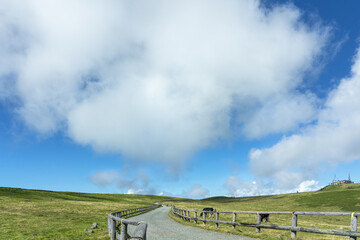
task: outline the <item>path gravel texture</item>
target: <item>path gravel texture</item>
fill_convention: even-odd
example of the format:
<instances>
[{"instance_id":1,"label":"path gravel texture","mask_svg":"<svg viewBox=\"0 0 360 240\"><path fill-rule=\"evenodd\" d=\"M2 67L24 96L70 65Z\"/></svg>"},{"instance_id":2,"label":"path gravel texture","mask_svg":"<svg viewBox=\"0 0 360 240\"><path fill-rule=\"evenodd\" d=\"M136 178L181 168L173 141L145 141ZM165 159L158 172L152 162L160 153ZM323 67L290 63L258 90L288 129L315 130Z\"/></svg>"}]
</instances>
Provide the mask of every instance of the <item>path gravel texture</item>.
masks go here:
<instances>
[{"instance_id":1,"label":"path gravel texture","mask_svg":"<svg viewBox=\"0 0 360 240\"><path fill-rule=\"evenodd\" d=\"M255 240L250 238L233 235L214 232L201 229L196 227L186 226L176 222L170 218L169 219L168 213L171 207L161 207L152 211L130 218L132 220L148 222L147 235L147 240L212 240ZM135 227L129 225L128 229L131 236L135 228Z\"/></svg>"}]
</instances>

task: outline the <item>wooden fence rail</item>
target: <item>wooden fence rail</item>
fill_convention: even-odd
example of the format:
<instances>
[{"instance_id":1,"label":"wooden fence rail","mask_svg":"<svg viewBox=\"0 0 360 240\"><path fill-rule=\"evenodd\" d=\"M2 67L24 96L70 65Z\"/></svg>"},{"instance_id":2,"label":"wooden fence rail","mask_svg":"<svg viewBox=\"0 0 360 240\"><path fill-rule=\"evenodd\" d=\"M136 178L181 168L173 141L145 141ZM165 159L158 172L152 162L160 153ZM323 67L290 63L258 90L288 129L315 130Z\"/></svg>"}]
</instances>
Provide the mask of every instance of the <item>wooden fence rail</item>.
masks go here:
<instances>
[{"instance_id":1,"label":"wooden fence rail","mask_svg":"<svg viewBox=\"0 0 360 240\"><path fill-rule=\"evenodd\" d=\"M127 228L128 224L137 226L133 235L129 240L135 239L139 239L146 240L146 237L147 223L128 220L124 218L130 216L146 212L155 209L162 205L154 205L156 206L152 206L132 209L124 210L108 214L108 230L110 238L112 240L118 239L123 240L127 240L127 234L128 236ZM121 230L120 235L118 232L116 228L117 223L121 223Z\"/></svg>"},{"instance_id":2,"label":"wooden fence rail","mask_svg":"<svg viewBox=\"0 0 360 240\"><path fill-rule=\"evenodd\" d=\"M348 236L350 240L355 240L360 236L360 232L357 232L357 219L360 213L336 212L306 212L300 211L290 212L256 211L233 211L235 212L223 211L217 212L205 211L189 210L177 208L174 205L172 208L172 213L177 216L185 220L189 221L193 220L196 224L198 220L204 224L208 222L215 223L217 228L220 224L225 224L230 225L234 228L236 226L255 227L258 234L261 228L273 229L291 231L291 238L296 238L297 232L304 232L324 234L333 235ZM335 230L327 229L322 229L305 227L301 227L297 226L298 215L313 215L336 216L351 216L350 227L350 231ZM273 224L261 224L261 214L275 214L292 215L292 226L281 226ZM236 221L236 217L241 214L257 214L257 219L256 224L250 223L242 223ZM233 214L233 221L219 221L219 214ZM215 214L215 220L206 219L206 214ZM198 213L202 213L202 218L198 218ZM193 212L193 217L189 215Z\"/></svg>"}]
</instances>

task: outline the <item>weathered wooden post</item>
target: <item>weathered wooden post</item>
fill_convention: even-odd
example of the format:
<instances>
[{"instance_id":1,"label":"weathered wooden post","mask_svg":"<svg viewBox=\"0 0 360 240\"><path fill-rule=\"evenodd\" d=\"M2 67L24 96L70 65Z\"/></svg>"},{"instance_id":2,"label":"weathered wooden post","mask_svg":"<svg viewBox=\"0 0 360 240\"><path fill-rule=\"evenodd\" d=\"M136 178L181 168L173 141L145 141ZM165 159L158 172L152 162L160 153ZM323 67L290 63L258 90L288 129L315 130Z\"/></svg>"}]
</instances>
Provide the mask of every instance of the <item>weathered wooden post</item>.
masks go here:
<instances>
[{"instance_id":1,"label":"weathered wooden post","mask_svg":"<svg viewBox=\"0 0 360 240\"><path fill-rule=\"evenodd\" d=\"M234 223L232 227L234 230L236 226L236 224L235 226L236 218L236 214L234 211L233 216L233 223Z\"/></svg>"},{"instance_id":2,"label":"weathered wooden post","mask_svg":"<svg viewBox=\"0 0 360 240\"><path fill-rule=\"evenodd\" d=\"M140 223L136 228L131 239L139 239L146 240L146 238L147 224L145 223Z\"/></svg>"},{"instance_id":3,"label":"weathered wooden post","mask_svg":"<svg viewBox=\"0 0 360 240\"><path fill-rule=\"evenodd\" d=\"M257 220L256 224L259 224L260 226L261 222L261 216L258 212L257 214ZM260 227L256 227L256 232L259 233L260 233L261 229Z\"/></svg>"},{"instance_id":4,"label":"weathered wooden post","mask_svg":"<svg viewBox=\"0 0 360 240\"><path fill-rule=\"evenodd\" d=\"M111 223L112 225L111 220L110 213L108 216L108 232L109 236L111 236L111 232L112 228Z\"/></svg>"},{"instance_id":5,"label":"weathered wooden post","mask_svg":"<svg viewBox=\"0 0 360 240\"><path fill-rule=\"evenodd\" d=\"M294 213L296 212L292 212L292 227L297 227L297 214ZM292 230L291 233L291 238L296 238L297 232L298 231Z\"/></svg>"},{"instance_id":6,"label":"weathered wooden post","mask_svg":"<svg viewBox=\"0 0 360 240\"><path fill-rule=\"evenodd\" d=\"M112 240L116 240L116 220L115 220L111 218L110 220L111 224L110 229L110 239Z\"/></svg>"},{"instance_id":7,"label":"weathered wooden post","mask_svg":"<svg viewBox=\"0 0 360 240\"><path fill-rule=\"evenodd\" d=\"M121 232L120 239L123 240L127 240L127 224L123 223L121 223Z\"/></svg>"},{"instance_id":8,"label":"weathered wooden post","mask_svg":"<svg viewBox=\"0 0 360 240\"><path fill-rule=\"evenodd\" d=\"M197 213L198 212L194 211L194 223L197 223Z\"/></svg>"},{"instance_id":9,"label":"weathered wooden post","mask_svg":"<svg viewBox=\"0 0 360 240\"><path fill-rule=\"evenodd\" d=\"M357 216L353 215L355 214L354 211L351 215L351 220L350 231L352 231L356 232L357 230ZM351 240L355 240L358 238L356 237L351 237L350 235L349 239Z\"/></svg>"},{"instance_id":10,"label":"weathered wooden post","mask_svg":"<svg viewBox=\"0 0 360 240\"><path fill-rule=\"evenodd\" d=\"M219 220L219 212L216 212L216 221L220 221ZM220 223L216 222L215 224L218 229L219 224Z\"/></svg>"},{"instance_id":11,"label":"weathered wooden post","mask_svg":"<svg viewBox=\"0 0 360 240\"><path fill-rule=\"evenodd\" d=\"M203 225L207 224L206 223L205 219L206 221L206 214L203 210L202 214L203 212Z\"/></svg>"}]
</instances>

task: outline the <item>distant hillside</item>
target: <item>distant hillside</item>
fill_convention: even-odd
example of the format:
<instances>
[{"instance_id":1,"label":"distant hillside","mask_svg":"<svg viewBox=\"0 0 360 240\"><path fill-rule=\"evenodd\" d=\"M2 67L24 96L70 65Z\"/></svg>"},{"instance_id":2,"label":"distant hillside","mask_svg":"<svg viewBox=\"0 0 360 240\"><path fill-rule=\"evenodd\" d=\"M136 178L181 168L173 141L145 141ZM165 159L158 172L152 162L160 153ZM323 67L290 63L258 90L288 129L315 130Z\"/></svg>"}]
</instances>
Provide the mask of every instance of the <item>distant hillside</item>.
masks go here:
<instances>
[{"instance_id":1,"label":"distant hillside","mask_svg":"<svg viewBox=\"0 0 360 240\"><path fill-rule=\"evenodd\" d=\"M144 195L122 194L102 194L90 193L68 192L52 191L40 190L36 190L16 188L10 188L0 187L0 197L7 197L11 198L15 200L34 201L43 201L58 200L81 201L89 201L93 202L96 201L101 202L108 201L106 202L129 201L135 201L136 203L140 203L149 204L149 201L162 201L171 199L173 200L177 198L162 196Z\"/></svg>"},{"instance_id":2,"label":"distant hillside","mask_svg":"<svg viewBox=\"0 0 360 240\"><path fill-rule=\"evenodd\" d=\"M230 197L214 197L201 200L180 200L172 202L176 207L195 210L200 210L206 207L213 207L220 211L227 211L229 212L236 211L298 211L331 212L360 212L360 184L348 184L344 185L334 185L328 186L319 191L298 193L276 195L249 197L232 198ZM258 239L274 240L281 239L290 239L290 235L288 231L270 230L265 229L261 230L261 234L257 234L253 228L241 227L237 227L233 230L230 226L220 225L218 229L212 224L195 224L191 222L185 222L174 216L174 220L178 221L183 224L200 227L210 230L228 233L243 235ZM299 216L298 223L302 226L328 229L349 230L350 217L307 216ZM305 233L298 233L298 239L330 240L337 239L344 239L344 237L336 237L329 235L324 235ZM291 215L270 215L270 224L274 224L286 226L291 226ZM251 223L255 223L255 215L237 215L242 222ZM224 214L219 218L222 220L232 221L232 214Z\"/></svg>"},{"instance_id":3,"label":"distant hillside","mask_svg":"<svg viewBox=\"0 0 360 240\"><path fill-rule=\"evenodd\" d=\"M235 205L237 209L238 207L236 203L241 203L241 209L244 210L248 208L252 210L259 209L263 209L263 206L266 205L266 210L288 210L300 208L317 211L323 210L334 211L356 211L360 212L360 205L358 204L360 196L360 183L353 183L355 184L331 185L327 186L318 191L299 193L273 195L235 198L222 196L207 198L199 201L198 204L210 204L208 203L217 204L226 204ZM278 206L279 201L281 201L282 206Z\"/></svg>"}]
</instances>

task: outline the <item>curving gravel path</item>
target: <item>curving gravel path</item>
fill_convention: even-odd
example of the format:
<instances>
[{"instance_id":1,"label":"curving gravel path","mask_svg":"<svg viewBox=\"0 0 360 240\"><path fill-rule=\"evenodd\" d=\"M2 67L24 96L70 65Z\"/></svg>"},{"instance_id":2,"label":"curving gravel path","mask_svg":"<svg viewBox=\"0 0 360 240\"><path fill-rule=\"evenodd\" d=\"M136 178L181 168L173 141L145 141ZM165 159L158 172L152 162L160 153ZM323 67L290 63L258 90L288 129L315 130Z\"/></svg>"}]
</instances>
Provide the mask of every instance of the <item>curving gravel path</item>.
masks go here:
<instances>
[{"instance_id":1,"label":"curving gravel path","mask_svg":"<svg viewBox=\"0 0 360 240\"><path fill-rule=\"evenodd\" d=\"M182 239L191 240L191 239L198 240L218 240L222 239L227 240L255 240L250 238L233 235L214 232L201 229L196 227L186 226L176 222L167 216L170 209L170 207L161 207L152 211L130 218L132 220L148 222L147 235L147 240L184 240ZM135 228L135 227L129 225L128 229L131 236Z\"/></svg>"}]
</instances>

